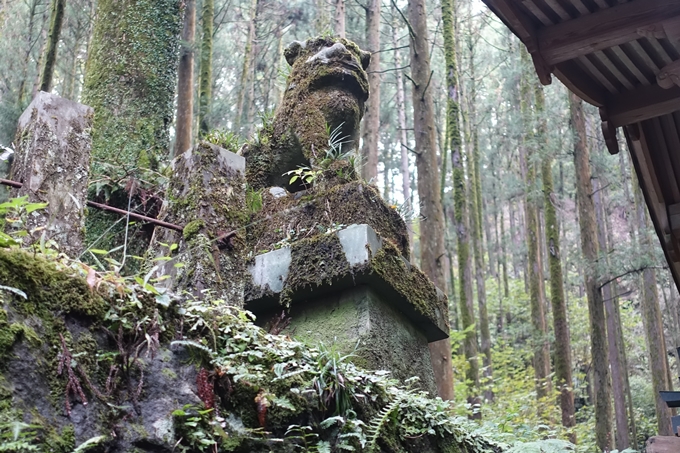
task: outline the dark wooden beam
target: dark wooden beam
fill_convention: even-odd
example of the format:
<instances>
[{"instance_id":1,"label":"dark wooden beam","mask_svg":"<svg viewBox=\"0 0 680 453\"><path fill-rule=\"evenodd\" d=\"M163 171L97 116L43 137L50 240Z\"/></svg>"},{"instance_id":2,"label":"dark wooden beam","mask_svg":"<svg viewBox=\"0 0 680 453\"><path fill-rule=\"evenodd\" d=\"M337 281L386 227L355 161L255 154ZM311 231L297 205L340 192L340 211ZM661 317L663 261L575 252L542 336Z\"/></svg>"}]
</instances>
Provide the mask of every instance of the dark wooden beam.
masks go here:
<instances>
[{"instance_id":1,"label":"dark wooden beam","mask_svg":"<svg viewBox=\"0 0 680 453\"><path fill-rule=\"evenodd\" d=\"M605 106L607 115L607 119L612 127L618 127L628 125L674 112L680 109L680 86L674 86L668 89L664 89L656 85L638 87L637 89L625 92L619 95L610 95L607 100Z\"/></svg>"},{"instance_id":2,"label":"dark wooden beam","mask_svg":"<svg viewBox=\"0 0 680 453\"><path fill-rule=\"evenodd\" d=\"M545 63L549 66L600 50L602 50L640 38L643 30L656 27L663 29L663 23L676 17L680 16L680 0L634 0L633 1L602 10L551 26L540 29L535 37L539 45L539 51Z\"/></svg>"},{"instance_id":3,"label":"dark wooden beam","mask_svg":"<svg viewBox=\"0 0 680 453\"><path fill-rule=\"evenodd\" d=\"M587 102L597 107L603 107L607 101L606 96L603 89L593 82L591 77L586 74L575 62L564 62L555 66L554 71L554 75L571 91Z\"/></svg>"}]
</instances>

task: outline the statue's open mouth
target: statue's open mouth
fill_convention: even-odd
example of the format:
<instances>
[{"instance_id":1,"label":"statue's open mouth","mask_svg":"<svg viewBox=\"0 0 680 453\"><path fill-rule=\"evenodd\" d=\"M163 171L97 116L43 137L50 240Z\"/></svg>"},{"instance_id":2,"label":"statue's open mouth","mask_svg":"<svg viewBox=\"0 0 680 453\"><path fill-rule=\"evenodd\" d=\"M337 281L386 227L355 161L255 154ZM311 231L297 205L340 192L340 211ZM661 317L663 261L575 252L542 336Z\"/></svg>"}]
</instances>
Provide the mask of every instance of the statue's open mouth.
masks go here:
<instances>
[{"instance_id":1,"label":"statue's open mouth","mask_svg":"<svg viewBox=\"0 0 680 453\"><path fill-rule=\"evenodd\" d=\"M318 89L330 87L337 88L350 91L360 101L365 102L368 98L368 81L365 73L360 66L352 61L344 60L329 61L328 68L321 77L313 83L312 89Z\"/></svg>"}]
</instances>

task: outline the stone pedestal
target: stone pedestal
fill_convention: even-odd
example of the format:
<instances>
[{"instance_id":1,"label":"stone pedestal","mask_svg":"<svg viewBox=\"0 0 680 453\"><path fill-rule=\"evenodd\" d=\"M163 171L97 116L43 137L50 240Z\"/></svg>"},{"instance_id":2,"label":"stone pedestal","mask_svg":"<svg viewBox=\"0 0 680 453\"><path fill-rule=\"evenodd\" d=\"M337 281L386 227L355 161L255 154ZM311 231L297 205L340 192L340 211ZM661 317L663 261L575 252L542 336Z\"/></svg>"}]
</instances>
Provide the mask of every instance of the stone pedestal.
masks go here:
<instances>
[{"instance_id":1,"label":"stone pedestal","mask_svg":"<svg viewBox=\"0 0 680 453\"><path fill-rule=\"evenodd\" d=\"M249 218L245 201L245 161L242 157L212 144L203 142L175 158L173 162L173 171L162 220L184 226L183 232L156 228L149 255L157 257L156 276L170 275L164 284L177 293L188 292L197 298L221 299L231 305L242 306L245 266L245 226Z\"/></svg>"},{"instance_id":2,"label":"stone pedestal","mask_svg":"<svg viewBox=\"0 0 680 453\"><path fill-rule=\"evenodd\" d=\"M90 134L93 117L93 108L44 92L39 92L19 120L15 142L17 147L9 179L23 183L23 188L13 190L12 197L28 195L30 203L48 203L47 209L33 211L29 216L26 230L31 231L38 227L45 227L46 238L55 240L60 249L71 256L77 256L83 251L84 235L84 211L86 201L92 140ZM36 233L25 238L27 243L39 241L42 233Z\"/></svg>"},{"instance_id":3,"label":"stone pedestal","mask_svg":"<svg viewBox=\"0 0 680 453\"><path fill-rule=\"evenodd\" d=\"M288 308L291 321L285 332L300 340L314 344L322 342L328 346L332 344L343 353L356 353L354 362L370 369L385 369L391 371L396 378L404 380L415 375L420 378L422 387L436 395L435 381L427 343L448 337L447 305L445 297L419 269L410 265L391 243L380 238L370 226L362 224L295 242L289 246L256 256L249 265L249 280L246 286L246 308L254 312L262 324L280 313L284 306Z\"/></svg>"}]
</instances>

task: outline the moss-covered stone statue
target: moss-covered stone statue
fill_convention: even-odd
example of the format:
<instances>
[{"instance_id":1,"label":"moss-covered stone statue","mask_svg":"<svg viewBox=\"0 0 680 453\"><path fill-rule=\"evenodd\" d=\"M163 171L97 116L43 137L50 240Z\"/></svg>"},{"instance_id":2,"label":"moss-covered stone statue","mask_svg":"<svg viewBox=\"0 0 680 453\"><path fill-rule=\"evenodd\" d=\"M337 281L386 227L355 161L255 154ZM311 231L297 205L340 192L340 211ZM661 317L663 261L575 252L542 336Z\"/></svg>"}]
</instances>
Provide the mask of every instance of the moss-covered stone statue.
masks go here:
<instances>
[{"instance_id":1,"label":"moss-covered stone statue","mask_svg":"<svg viewBox=\"0 0 680 453\"><path fill-rule=\"evenodd\" d=\"M281 104L272 123L264 127L255 143L248 146L244 152L247 166L247 180L251 187L258 189L270 186L288 186L289 176L283 176L286 172L322 159L329 146L331 132L338 131L336 135L344 141L343 150L355 147L358 141L359 127L369 93L367 76L365 71L370 61L370 53L361 50L356 44L343 38L317 37L303 42L294 41L286 48L284 55L292 69Z\"/></svg>"}]
</instances>

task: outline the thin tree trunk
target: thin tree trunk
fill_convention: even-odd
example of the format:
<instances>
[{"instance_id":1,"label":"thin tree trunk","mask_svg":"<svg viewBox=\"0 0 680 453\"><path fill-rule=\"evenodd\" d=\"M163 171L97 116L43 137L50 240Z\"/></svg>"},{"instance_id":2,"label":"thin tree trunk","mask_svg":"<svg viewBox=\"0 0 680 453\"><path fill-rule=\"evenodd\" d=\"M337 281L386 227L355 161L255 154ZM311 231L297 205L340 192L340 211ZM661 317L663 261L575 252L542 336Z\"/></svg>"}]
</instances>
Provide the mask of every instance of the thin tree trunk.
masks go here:
<instances>
[{"instance_id":1,"label":"thin tree trunk","mask_svg":"<svg viewBox=\"0 0 680 453\"><path fill-rule=\"evenodd\" d=\"M345 23L345 0L335 0L334 23L334 33L341 38L346 38Z\"/></svg>"},{"instance_id":2,"label":"thin tree trunk","mask_svg":"<svg viewBox=\"0 0 680 453\"><path fill-rule=\"evenodd\" d=\"M560 237L556 211L553 201L554 194L552 168L552 156L545 152L541 164L541 171L543 190L543 198L545 217L545 241L547 245L550 277L550 290L555 340L554 369L557 386L560 393L560 404L562 425L568 428L575 427L575 413L572 372L571 344L564 287L561 259ZM547 135L547 124L545 119L543 90L540 85L536 85L535 91L540 138L539 143L543 144ZM572 431L569 435L571 442L576 443L576 435Z\"/></svg>"},{"instance_id":3,"label":"thin tree trunk","mask_svg":"<svg viewBox=\"0 0 680 453\"><path fill-rule=\"evenodd\" d=\"M363 121L362 146L362 162L361 173L363 178L368 181L377 179L378 167L378 147L380 123L380 87L381 81L380 72L380 18L381 0L369 0L366 10L366 26L367 50L372 54L369 66L367 69L370 95L367 103L366 114Z\"/></svg>"},{"instance_id":4,"label":"thin tree trunk","mask_svg":"<svg viewBox=\"0 0 680 453\"><path fill-rule=\"evenodd\" d=\"M244 52L243 62L240 79L237 100L236 110L232 129L235 133L239 133L241 128L247 89L249 89L249 84L253 54L255 35L255 23L257 14L258 0L251 0L250 9L250 19L248 23L248 34Z\"/></svg>"},{"instance_id":5,"label":"thin tree trunk","mask_svg":"<svg viewBox=\"0 0 680 453\"><path fill-rule=\"evenodd\" d=\"M63 23L64 12L66 0L52 0L50 26L47 43L43 60L43 64L39 86L39 90L48 92L52 91L54 70L55 66L57 50Z\"/></svg>"},{"instance_id":6,"label":"thin tree trunk","mask_svg":"<svg viewBox=\"0 0 680 453\"><path fill-rule=\"evenodd\" d=\"M598 247L595 211L591 194L593 193L588 149L586 140L585 121L582 102L575 94L569 93L571 121L574 132L574 158L582 252L585 259L585 284L589 311L591 350L595 407L596 446L601 450L607 451L612 448L612 424L610 383L604 304L594 267L598 257Z\"/></svg>"},{"instance_id":7,"label":"thin tree trunk","mask_svg":"<svg viewBox=\"0 0 680 453\"><path fill-rule=\"evenodd\" d=\"M434 109L432 93L427 24L427 13L425 0L412 0L408 6L408 18L414 33L410 38L411 71L413 83L414 128L416 141L416 149L420 151L415 160L418 172L418 189L423 219L420 223L421 239L421 266L423 271L437 285L446 290L444 234L444 221L439 189L439 169L437 161ZM445 339L429 344L439 393L443 399L453 399L453 371L451 361L451 348L449 340Z\"/></svg>"},{"instance_id":8,"label":"thin tree trunk","mask_svg":"<svg viewBox=\"0 0 680 453\"><path fill-rule=\"evenodd\" d=\"M504 209L501 204L500 211L500 233L501 255L501 262L503 278L503 293L504 297L509 298L509 282L507 268L507 258L506 239L505 224L504 213Z\"/></svg>"},{"instance_id":9,"label":"thin tree trunk","mask_svg":"<svg viewBox=\"0 0 680 453\"><path fill-rule=\"evenodd\" d=\"M202 36L200 60L199 95L199 109L198 114L199 136L201 137L208 133L210 127L209 123L209 119L212 91L212 69L213 47L213 38L214 0L203 0L202 17Z\"/></svg>"},{"instance_id":10,"label":"thin tree trunk","mask_svg":"<svg viewBox=\"0 0 680 453\"><path fill-rule=\"evenodd\" d=\"M173 155L178 155L191 148L193 117L193 108L194 86L193 76L194 56L194 46L196 10L196 0L186 0L185 5L184 20L178 72L178 78L176 124L176 133L174 150Z\"/></svg>"},{"instance_id":11,"label":"thin tree trunk","mask_svg":"<svg viewBox=\"0 0 680 453\"><path fill-rule=\"evenodd\" d=\"M612 388L614 403L614 412L616 428L616 448L621 451L629 447L630 443L627 416L625 388L623 377L625 371L622 367L619 351L624 347L620 342L617 334L620 321L617 317L617 312L614 305L618 305L618 297L612 290L612 286L609 282L602 287L606 317L607 326L608 348L610 364ZM605 214L602 201L602 190L598 179L593 179L593 200L596 213L598 242L601 246L603 259L608 266L608 246L605 219Z\"/></svg>"},{"instance_id":12,"label":"thin tree trunk","mask_svg":"<svg viewBox=\"0 0 680 453\"><path fill-rule=\"evenodd\" d=\"M400 71L395 71L396 79L397 113L398 120L401 164L402 190L405 206L405 211L410 214L412 213L410 183L410 167L409 163L407 129L404 87L404 78ZM397 26L394 23L392 29L393 33L392 37L394 50L394 59L396 67L401 67L401 55L398 48ZM412 225L408 225L409 242L411 249L413 246L413 229Z\"/></svg>"},{"instance_id":13,"label":"thin tree trunk","mask_svg":"<svg viewBox=\"0 0 680 453\"><path fill-rule=\"evenodd\" d=\"M470 88L469 93L467 123L466 129L472 152L472 159L468 160L467 173L469 183L470 205L470 232L472 240L477 298L479 314L479 328L484 380L483 387L484 400L493 401L494 395L490 387L492 380L491 342L486 295L485 279L484 274L485 270L482 239L481 190L479 167L480 163L479 137L477 128L476 107L476 89L474 51L471 34L473 30L469 29L468 34L467 48L469 53Z\"/></svg>"},{"instance_id":14,"label":"thin tree trunk","mask_svg":"<svg viewBox=\"0 0 680 453\"><path fill-rule=\"evenodd\" d=\"M536 169L532 157L535 152L533 145L529 145L533 130L530 111L531 95L528 67L529 56L527 51L522 47L522 58L523 66L520 90L520 109L523 120L523 138L520 147L520 163L524 177L526 198L525 205L525 214L527 253L533 334L534 348L534 369L536 381L537 399L545 398L550 392L550 360L545 313L545 295L539 241L540 234L537 201L534 193L537 180ZM538 405L540 413L542 405Z\"/></svg>"},{"instance_id":15,"label":"thin tree trunk","mask_svg":"<svg viewBox=\"0 0 680 453\"><path fill-rule=\"evenodd\" d=\"M657 288L656 273L654 269L648 268L643 271L643 294L641 306L641 313L647 341L652 386L655 397L655 402L658 430L659 436L673 436L671 421L672 412L663 401L659 395L659 391L669 389L668 376L668 367L664 333ZM635 191L636 211L640 251L652 249L652 239L648 233L648 219L640 188L636 186Z\"/></svg>"}]
</instances>

